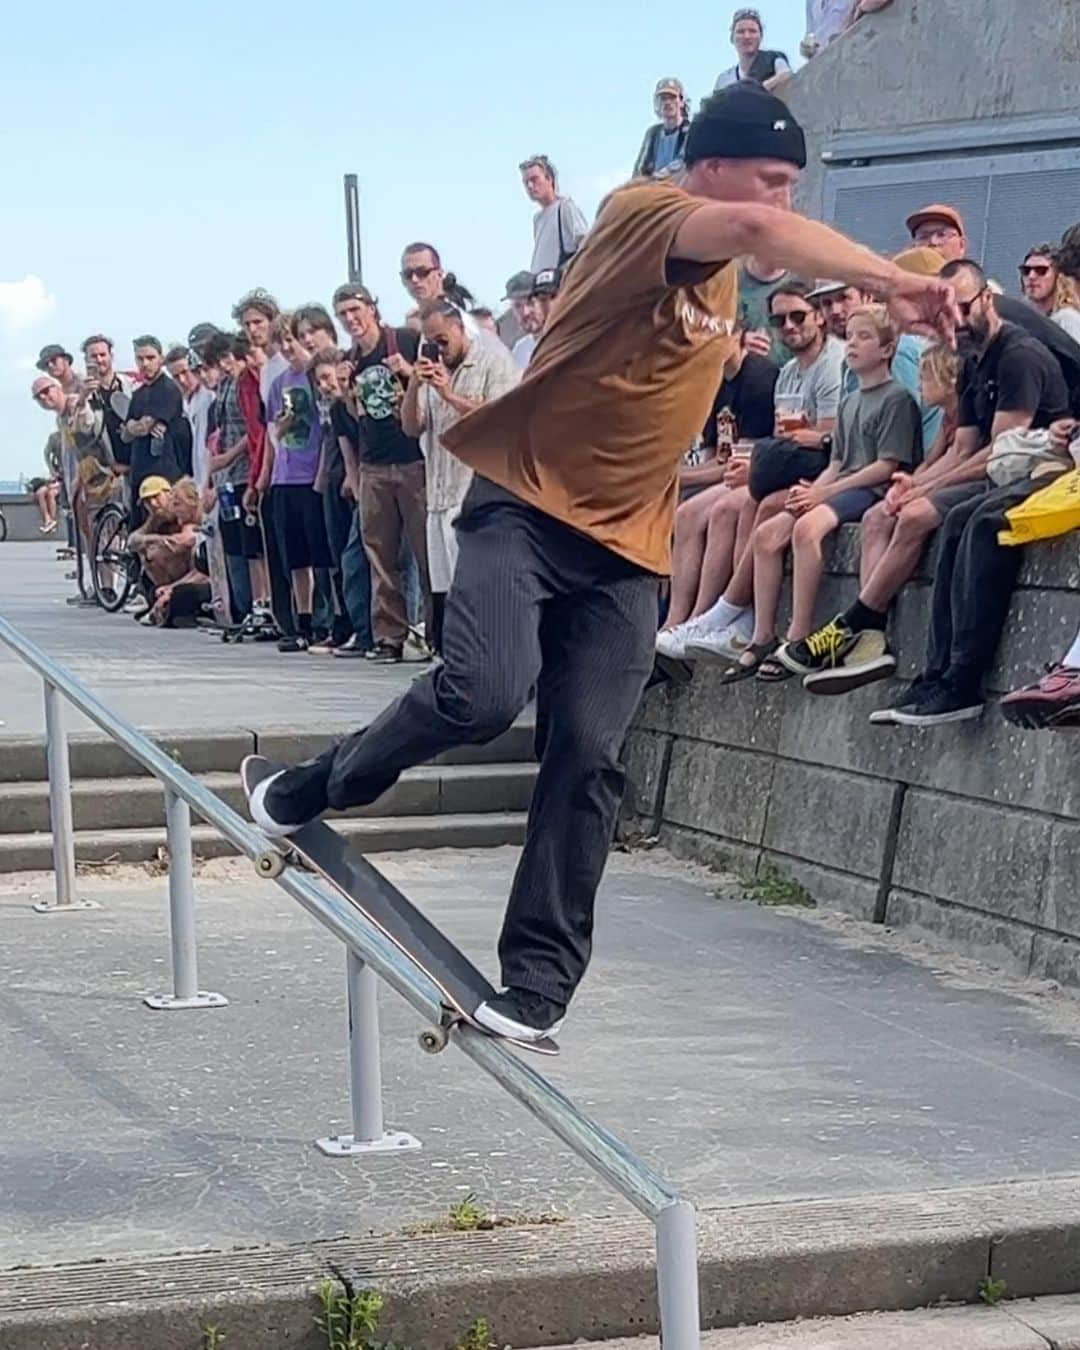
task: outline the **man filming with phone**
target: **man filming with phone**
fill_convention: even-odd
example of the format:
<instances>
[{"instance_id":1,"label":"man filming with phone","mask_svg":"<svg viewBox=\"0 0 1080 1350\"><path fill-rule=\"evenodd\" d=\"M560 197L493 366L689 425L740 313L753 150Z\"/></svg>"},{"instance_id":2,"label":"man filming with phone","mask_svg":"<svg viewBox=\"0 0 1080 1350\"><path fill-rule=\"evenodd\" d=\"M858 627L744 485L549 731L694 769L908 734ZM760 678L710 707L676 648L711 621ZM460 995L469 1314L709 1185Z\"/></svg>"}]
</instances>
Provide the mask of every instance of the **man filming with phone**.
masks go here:
<instances>
[{"instance_id":1,"label":"man filming with phone","mask_svg":"<svg viewBox=\"0 0 1080 1350\"><path fill-rule=\"evenodd\" d=\"M508 351L498 339L466 333L463 312L444 299L425 302L420 308L423 341L401 409L402 427L406 434L419 437L426 461L427 515L427 548L432 597L431 645L440 652L444 606L456 566L458 548L454 525L472 479L472 470L443 446L443 433L470 412L515 386L520 375Z\"/></svg>"}]
</instances>

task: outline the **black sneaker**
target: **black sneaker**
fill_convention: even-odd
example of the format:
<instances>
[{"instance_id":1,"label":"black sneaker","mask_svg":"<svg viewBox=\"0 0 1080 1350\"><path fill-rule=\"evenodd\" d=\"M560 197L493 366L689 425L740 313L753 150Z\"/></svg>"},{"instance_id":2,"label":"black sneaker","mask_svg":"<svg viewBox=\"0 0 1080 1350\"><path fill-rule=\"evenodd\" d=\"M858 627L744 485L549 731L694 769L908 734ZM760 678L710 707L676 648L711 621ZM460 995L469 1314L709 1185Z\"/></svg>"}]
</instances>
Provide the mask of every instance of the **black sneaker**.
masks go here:
<instances>
[{"instance_id":1,"label":"black sneaker","mask_svg":"<svg viewBox=\"0 0 1080 1350\"><path fill-rule=\"evenodd\" d=\"M919 675L891 706L871 713L869 719L870 723L876 725L898 725L898 715L903 712L908 712L917 708L925 701L934 695L940 687L940 681Z\"/></svg>"},{"instance_id":2,"label":"black sneaker","mask_svg":"<svg viewBox=\"0 0 1080 1350\"><path fill-rule=\"evenodd\" d=\"M983 699L977 694L965 694L944 683L938 686L936 691L912 705L896 709L894 720L896 724L904 726L933 726L977 719L985 709Z\"/></svg>"},{"instance_id":3,"label":"black sneaker","mask_svg":"<svg viewBox=\"0 0 1080 1350\"><path fill-rule=\"evenodd\" d=\"M250 797L249 806L253 821L271 836L286 836L321 815L328 808L327 789L333 758L333 750L266 778L258 784Z\"/></svg>"},{"instance_id":4,"label":"black sneaker","mask_svg":"<svg viewBox=\"0 0 1080 1350\"><path fill-rule=\"evenodd\" d=\"M480 1006L475 1012L475 1021L494 1034L508 1039L532 1043L557 1034L563 1024L566 1010L564 1005L528 990L517 988L508 988Z\"/></svg>"},{"instance_id":5,"label":"black sneaker","mask_svg":"<svg viewBox=\"0 0 1080 1350\"><path fill-rule=\"evenodd\" d=\"M402 648L386 641L379 641L365 655L366 659L373 663L384 664L400 663L402 659Z\"/></svg>"},{"instance_id":6,"label":"black sneaker","mask_svg":"<svg viewBox=\"0 0 1080 1350\"><path fill-rule=\"evenodd\" d=\"M277 642L278 652L287 654L305 652L309 649L307 639L299 635L283 636Z\"/></svg>"},{"instance_id":7,"label":"black sneaker","mask_svg":"<svg viewBox=\"0 0 1080 1350\"><path fill-rule=\"evenodd\" d=\"M875 629L854 632L841 619L835 621L807 639L807 654L815 666L805 675L803 686L809 692L820 695L839 695L876 681L888 678L896 672L897 658L889 647L884 631ZM791 668L804 654L800 649L790 652L791 660L783 662ZM783 660L783 648L777 655Z\"/></svg>"},{"instance_id":8,"label":"black sneaker","mask_svg":"<svg viewBox=\"0 0 1080 1350\"><path fill-rule=\"evenodd\" d=\"M841 614L803 639L782 643L775 653L776 659L787 669L796 674L809 675L835 667L855 644L859 635L849 627Z\"/></svg>"}]
</instances>

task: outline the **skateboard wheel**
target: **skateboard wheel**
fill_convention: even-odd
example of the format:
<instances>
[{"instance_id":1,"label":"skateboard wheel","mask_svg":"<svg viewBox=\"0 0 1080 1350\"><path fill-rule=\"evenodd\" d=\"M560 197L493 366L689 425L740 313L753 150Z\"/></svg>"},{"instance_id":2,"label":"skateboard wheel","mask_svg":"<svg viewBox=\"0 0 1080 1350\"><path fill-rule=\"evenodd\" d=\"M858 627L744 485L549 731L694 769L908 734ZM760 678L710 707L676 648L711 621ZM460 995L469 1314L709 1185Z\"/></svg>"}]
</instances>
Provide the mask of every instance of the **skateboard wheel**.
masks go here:
<instances>
[{"instance_id":1,"label":"skateboard wheel","mask_svg":"<svg viewBox=\"0 0 1080 1350\"><path fill-rule=\"evenodd\" d=\"M419 1036L420 1046L425 1053L434 1055L443 1051L448 1043L448 1029L444 1027L425 1029Z\"/></svg>"},{"instance_id":2,"label":"skateboard wheel","mask_svg":"<svg viewBox=\"0 0 1080 1350\"><path fill-rule=\"evenodd\" d=\"M258 855L255 860L255 869L259 876L268 879L274 879L281 875L285 867L285 859L280 853L271 850Z\"/></svg>"}]
</instances>

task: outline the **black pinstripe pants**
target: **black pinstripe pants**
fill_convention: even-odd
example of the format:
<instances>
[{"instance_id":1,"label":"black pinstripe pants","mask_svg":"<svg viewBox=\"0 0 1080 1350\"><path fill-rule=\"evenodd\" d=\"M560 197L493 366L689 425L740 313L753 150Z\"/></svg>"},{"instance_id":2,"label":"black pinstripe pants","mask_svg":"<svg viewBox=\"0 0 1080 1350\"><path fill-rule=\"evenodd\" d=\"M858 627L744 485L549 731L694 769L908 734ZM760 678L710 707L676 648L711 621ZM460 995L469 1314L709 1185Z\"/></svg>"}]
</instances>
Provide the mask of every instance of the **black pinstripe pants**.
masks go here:
<instances>
[{"instance_id":1,"label":"black pinstripe pants","mask_svg":"<svg viewBox=\"0 0 1080 1350\"><path fill-rule=\"evenodd\" d=\"M539 773L529 815L526 840L513 883L499 946L503 981L567 1004L590 958L595 895L606 861L625 780L618 756L652 666L659 579L484 480L476 480L458 522L460 554L445 612L442 665L419 681L365 729L327 753L326 803L338 809L374 801L406 769L457 745L488 741L509 728L536 686Z\"/></svg>"}]
</instances>

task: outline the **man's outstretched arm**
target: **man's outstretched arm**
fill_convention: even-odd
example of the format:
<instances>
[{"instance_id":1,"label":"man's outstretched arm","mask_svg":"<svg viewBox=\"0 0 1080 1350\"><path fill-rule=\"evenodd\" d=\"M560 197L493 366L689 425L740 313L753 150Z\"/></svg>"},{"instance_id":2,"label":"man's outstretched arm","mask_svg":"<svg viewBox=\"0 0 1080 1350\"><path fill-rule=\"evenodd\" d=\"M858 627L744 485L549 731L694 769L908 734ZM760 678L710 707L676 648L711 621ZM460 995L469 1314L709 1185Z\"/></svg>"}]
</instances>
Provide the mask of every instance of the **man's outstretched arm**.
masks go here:
<instances>
[{"instance_id":1,"label":"man's outstretched arm","mask_svg":"<svg viewBox=\"0 0 1080 1350\"><path fill-rule=\"evenodd\" d=\"M768 268L786 269L806 278L832 278L885 297L894 318L905 330L936 337L952 345L959 316L950 285L937 279L912 275L825 225L791 212L756 204L708 202L690 215L680 228L671 249L671 258L711 264L751 254Z\"/></svg>"}]
</instances>

